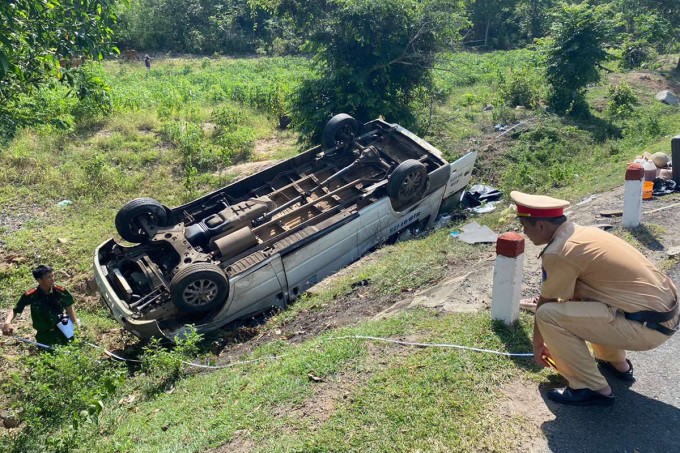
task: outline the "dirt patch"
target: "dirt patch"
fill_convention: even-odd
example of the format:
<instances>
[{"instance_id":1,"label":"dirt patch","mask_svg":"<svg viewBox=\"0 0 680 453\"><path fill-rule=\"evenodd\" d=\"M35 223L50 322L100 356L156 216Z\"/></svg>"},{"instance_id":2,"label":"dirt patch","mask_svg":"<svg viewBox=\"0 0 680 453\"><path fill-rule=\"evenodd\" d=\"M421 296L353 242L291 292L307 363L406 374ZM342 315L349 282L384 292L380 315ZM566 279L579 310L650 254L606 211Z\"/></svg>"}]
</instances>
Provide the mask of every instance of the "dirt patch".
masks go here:
<instances>
[{"instance_id":1,"label":"dirt patch","mask_svg":"<svg viewBox=\"0 0 680 453\"><path fill-rule=\"evenodd\" d=\"M266 161L250 162L231 166L219 172L219 176L230 176L235 179L241 179L250 175L257 173L278 163L278 160L264 160Z\"/></svg>"},{"instance_id":2,"label":"dirt patch","mask_svg":"<svg viewBox=\"0 0 680 453\"><path fill-rule=\"evenodd\" d=\"M256 445L250 436L250 430L245 429L236 431L231 442L211 451L213 453L247 453L255 450Z\"/></svg>"},{"instance_id":3,"label":"dirt patch","mask_svg":"<svg viewBox=\"0 0 680 453\"><path fill-rule=\"evenodd\" d=\"M264 139L256 141L254 147L253 151L253 155L257 158L266 159L270 159L281 146L280 140L275 137L271 137L273 138Z\"/></svg>"},{"instance_id":4,"label":"dirt patch","mask_svg":"<svg viewBox=\"0 0 680 453\"><path fill-rule=\"evenodd\" d=\"M611 84L618 84L623 81L629 84L629 85L642 91L649 91L655 93L659 91L666 90L676 91L680 87L672 80L659 75L657 73L645 71L635 71L624 74L612 74L608 77Z\"/></svg>"},{"instance_id":5,"label":"dirt patch","mask_svg":"<svg viewBox=\"0 0 680 453\"><path fill-rule=\"evenodd\" d=\"M541 428L542 424L555 419L555 415L549 410L540 394L538 386L534 383L528 382L512 382L501 390L501 395L497 404L496 409L500 419L519 417L523 429L519 432L518 447L515 451L532 452L542 452L549 451L548 443L543 434Z\"/></svg>"}]
</instances>

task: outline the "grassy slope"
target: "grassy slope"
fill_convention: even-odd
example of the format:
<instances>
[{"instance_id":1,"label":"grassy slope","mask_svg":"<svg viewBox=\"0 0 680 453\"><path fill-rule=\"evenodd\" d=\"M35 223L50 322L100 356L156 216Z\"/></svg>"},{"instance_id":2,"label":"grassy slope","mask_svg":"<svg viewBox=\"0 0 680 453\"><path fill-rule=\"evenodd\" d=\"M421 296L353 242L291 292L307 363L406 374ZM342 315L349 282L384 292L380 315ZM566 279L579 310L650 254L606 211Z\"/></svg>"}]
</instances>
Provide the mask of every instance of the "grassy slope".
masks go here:
<instances>
[{"instance_id":1,"label":"grassy slope","mask_svg":"<svg viewBox=\"0 0 680 453\"><path fill-rule=\"evenodd\" d=\"M248 358L283 354L283 358L183 378L168 392L144 399L140 392L142 377L130 377L119 395L106 402L98 425L79 430L79 449L103 451L196 451L226 443L248 450L324 451L354 449L496 451L516 448L525 435L519 419L506 420L496 411L495 398L509 379L541 381L548 376L525 363L492 356L429 349L416 351L352 341L326 341L327 337L358 333L464 344L523 352L529 349L527 319L515 330L491 329L487 314L439 316L425 311L409 311L387 321L368 322L296 344L281 340L258 347ZM62 135L52 130L22 132L0 156L0 197L6 218L0 237L5 264L0 267L2 307L8 307L20 291L31 284L28 269L37 260L50 262L67 273L59 278L74 290L81 303L89 333L94 336L115 326L84 288L94 247L113 232L112 220L117 208L129 198L150 194L171 206L226 182L216 163L189 187L186 183L186 141L169 139L168 129L210 123L213 110L232 102L246 112L243 126L252 130L256 139L276 137L277 89L263 90L269 80L293 80L306 70L302 61L271 60L177 61L156 63L149 77L143 69L109 64L106 69L114 89L115 115ZM625 163L643 151L669 150L668 138L680 122L679 111L647 102L654 93L640 87L642 119L633 119L636 132L617 140L603 138L602 127L566 124L548 115L499 108L485 112L481 108L496 101L495 94L510 68L535 67L528 51L480 55L454 55L438 82L450 96L437 108L427 137L451 158L470 147L485 148L498 122L531 118L533 131L496 145L500 150L479 160L489 165L478 169L478 181L529 190L547 190L574 200L586 194L619 185ZM339 297L353 297L352 282L369 279L368 297L399 297L399 292L430 284L446 274L446 264L481 252L449 240L444 230L424 238L381 249L376 259L334 282L322 292L304 298L260 329L271 331L304 310L322 310ZM482 219L500 229L512 227L499 213ZM589 93L593 103L604 96L606 82ZM133 394L139 396L135 404L118 404L118 399ZM55 202L68 197L75 204L57 209ZM197 144L212 144L209 132ZM326 415L314 415L324 400ZM316 383L308 374L324 379Z\"/></svg>"}]
</instances>

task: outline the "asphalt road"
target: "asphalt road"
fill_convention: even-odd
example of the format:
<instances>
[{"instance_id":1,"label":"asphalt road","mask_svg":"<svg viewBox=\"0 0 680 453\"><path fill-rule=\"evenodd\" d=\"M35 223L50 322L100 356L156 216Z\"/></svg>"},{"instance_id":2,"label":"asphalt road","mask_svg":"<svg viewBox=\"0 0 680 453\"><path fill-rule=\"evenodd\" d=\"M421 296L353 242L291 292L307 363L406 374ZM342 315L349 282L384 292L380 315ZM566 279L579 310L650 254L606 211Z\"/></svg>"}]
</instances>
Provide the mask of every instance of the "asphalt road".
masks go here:
<instances>
[{"instance_id":1,"label":"asphalt road","mask_svg":"<svg viewBox=\"0 0 680 453\"><path fill-rule=\"evenodd\" d=\"M575 407L556 405L545 397L546 388L540 390L549 410L554 413L556 419L545 422L541 427L547 438L548 451L576 453L580 452L663 453L680 452L680 332L657 349L645 352L631 352L627 355L634 365L636 381L630 385L606 375L617 399L611 408L594 407ZM676 265L669 273L676 285L680 288L680 265Z\"/></svg>"}]
</instances>

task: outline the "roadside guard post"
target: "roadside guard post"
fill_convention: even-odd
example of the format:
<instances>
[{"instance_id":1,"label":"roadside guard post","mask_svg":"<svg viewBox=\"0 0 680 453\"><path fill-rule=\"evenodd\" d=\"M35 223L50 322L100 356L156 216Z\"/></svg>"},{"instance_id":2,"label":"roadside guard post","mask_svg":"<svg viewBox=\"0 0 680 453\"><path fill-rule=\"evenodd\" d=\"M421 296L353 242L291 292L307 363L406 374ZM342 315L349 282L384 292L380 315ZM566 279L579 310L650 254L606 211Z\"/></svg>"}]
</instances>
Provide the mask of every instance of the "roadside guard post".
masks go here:
<instances>
[{"instance_id":1,"label":"roadside guard post","mask_svg":"<svg viewBox=\"0 0 680 453\"><path fill-rule=\"evenodd\" d=\"M496 245L497 256L494 269L491 310L492 319L502 321L508 325L516 321L519 316L519 306L525 245L524 238L520 233L509 232L499 235Z\"/></svg>"},{"instance_id":2,"label":"roadside guard post","mask_svg":"<svg viewBox=\"0 0 680 453\"><path fill-rule=\"evenodd\" d=\"M632 163L628 165L625 175L624 192L624 202L622 220L623 227L628 228L634 228L638 227L641 221L642 209L642 196L643 186L644 168L639 163Z\"/></svg>"}]
</instances>

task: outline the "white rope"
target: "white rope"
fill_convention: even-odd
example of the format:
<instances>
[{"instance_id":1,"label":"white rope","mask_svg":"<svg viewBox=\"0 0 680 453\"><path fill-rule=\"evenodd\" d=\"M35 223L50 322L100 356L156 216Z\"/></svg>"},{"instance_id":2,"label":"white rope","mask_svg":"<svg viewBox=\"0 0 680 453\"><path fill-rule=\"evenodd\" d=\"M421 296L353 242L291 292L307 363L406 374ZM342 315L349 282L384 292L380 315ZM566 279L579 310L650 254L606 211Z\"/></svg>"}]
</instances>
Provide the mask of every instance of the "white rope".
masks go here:
<instances>
[{"instance_id":1,"label":"white rope","mask_svg":"<svg viewBox=\"0 0 680 453\"><path fill-rule=\"evenodd\" d=\"M13 335L12 337L17 340L24 343L33 345L44 349L50 350L54 349L51 346L41 343L27 339Z\"/></svg>"},{"instance_id":2,"label":"white rope","mask_svg":"<svg viewBox=\"0 0 680 453\"><path fill-rule=\"evenodd\" d=\"M327 340L358 339L380 341L398 344L407 346L430 347L452 348L493 354L514 357L533 357L534 353L512 353L501 351L471 347L453 344L441 343L430 343L410 342L379 337L359 335L352 335L354 336L332 337Z\"/></svg>"},{"instance_id":3,"label":"white rope","mask_svg":"<svg viewBox=\"0 0 680 453\"><path fill-rule=\"evenodd\" d=\"M282 355L280 356L270 356L244 361L234 362L223 365L206 365L198 363L185 361L181 361L182 364L193 367L215 370L233 367L239 365L252 363L267 360L275 360L285 356ZM127 362L142 363L142 361L137 359L131 359L120 356L96 344L85 341L84 343L89 346L101 350L110 357L120 361ZM54 350L51 346L17 336L13 336L13 338L21 342L49 350Z\"/></svg>"}]
</instances>

